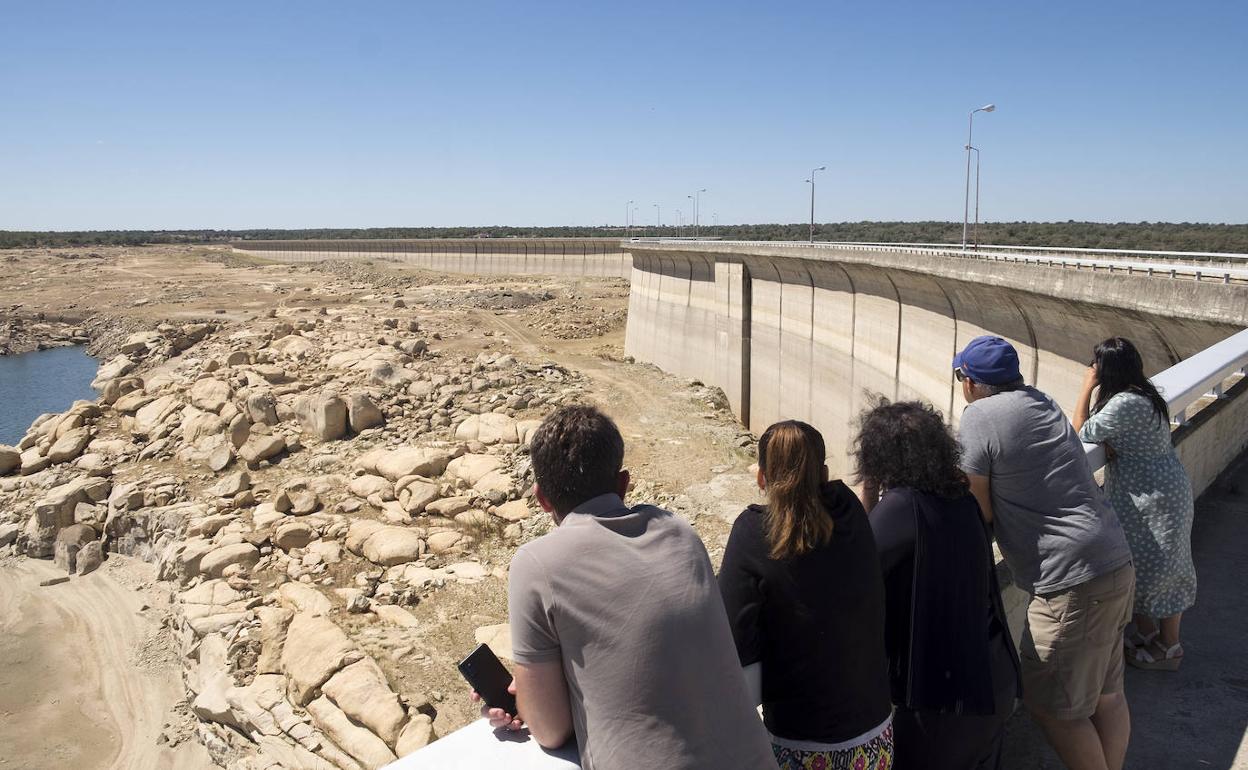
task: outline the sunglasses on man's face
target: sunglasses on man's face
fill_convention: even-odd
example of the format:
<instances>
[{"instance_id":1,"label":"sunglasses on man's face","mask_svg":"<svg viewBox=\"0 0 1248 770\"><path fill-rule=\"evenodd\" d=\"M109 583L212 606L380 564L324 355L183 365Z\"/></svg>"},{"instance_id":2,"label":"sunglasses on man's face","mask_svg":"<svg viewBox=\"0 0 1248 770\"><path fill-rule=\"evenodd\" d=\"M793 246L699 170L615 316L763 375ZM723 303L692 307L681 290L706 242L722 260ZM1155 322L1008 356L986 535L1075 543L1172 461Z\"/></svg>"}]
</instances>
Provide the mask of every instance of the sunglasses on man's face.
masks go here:
<instances>
[{"instance_id":1,"label":"sunglasses on man's face","mask_svg":"<svg viewBox=\"0 0 1248 770\"><path fill-rule=\"evenodd\" d=\"M954 368L954 376L958 382L962 382L966 380L966 376L960 368Z\"/></svg>"}]
</instances>

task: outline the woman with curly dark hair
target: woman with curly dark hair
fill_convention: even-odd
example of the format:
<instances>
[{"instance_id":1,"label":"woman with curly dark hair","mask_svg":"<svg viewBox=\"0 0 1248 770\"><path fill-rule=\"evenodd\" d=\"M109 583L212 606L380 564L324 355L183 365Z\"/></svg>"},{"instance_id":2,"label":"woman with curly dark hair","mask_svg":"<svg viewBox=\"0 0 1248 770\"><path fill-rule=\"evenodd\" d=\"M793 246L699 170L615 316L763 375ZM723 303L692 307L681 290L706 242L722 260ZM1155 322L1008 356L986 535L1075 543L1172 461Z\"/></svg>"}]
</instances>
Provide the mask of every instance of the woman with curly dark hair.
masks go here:
<instances>
[{"instance_id":1,"label":"woman with curly dark hair","mask_svg":"<svg viewBox=\"0 0 1248 770\"><path fill-rule=\"evenodd\" d=\"M960 448L942 417L932 406L919 402L891 403L879 396L860 416L853 452L884 574L886 597L885 639L893 704L896 767L960 770L999 767L1003 728L1021 692L1019 666L1001 602L990 541L978 505L959 466Z\"/></svg>"}]
</instances>

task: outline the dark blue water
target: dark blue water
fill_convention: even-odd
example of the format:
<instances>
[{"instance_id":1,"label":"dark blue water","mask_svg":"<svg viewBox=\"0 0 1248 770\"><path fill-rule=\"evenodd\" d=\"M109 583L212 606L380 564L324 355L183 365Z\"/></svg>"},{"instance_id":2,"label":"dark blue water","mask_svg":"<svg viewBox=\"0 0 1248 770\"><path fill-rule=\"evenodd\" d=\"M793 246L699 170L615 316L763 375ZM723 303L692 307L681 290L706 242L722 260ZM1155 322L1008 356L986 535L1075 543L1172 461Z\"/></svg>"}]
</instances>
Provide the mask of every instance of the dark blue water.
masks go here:
<instances>
[{"instance_id":1,"label":"dark blue water","mask_svg":"<svg viewBox=\"0 0 1248 770\"><path fill-rule=\"evenodd\" d=\"M98 362L87 354L82 346L37 351L11 356L0 356L0 444L14 445L21 439L35 418L46 412L60 412L69 408L76 399L94 400L99 394L89 386L96 374Z\"/></svg>"}]
</instances>

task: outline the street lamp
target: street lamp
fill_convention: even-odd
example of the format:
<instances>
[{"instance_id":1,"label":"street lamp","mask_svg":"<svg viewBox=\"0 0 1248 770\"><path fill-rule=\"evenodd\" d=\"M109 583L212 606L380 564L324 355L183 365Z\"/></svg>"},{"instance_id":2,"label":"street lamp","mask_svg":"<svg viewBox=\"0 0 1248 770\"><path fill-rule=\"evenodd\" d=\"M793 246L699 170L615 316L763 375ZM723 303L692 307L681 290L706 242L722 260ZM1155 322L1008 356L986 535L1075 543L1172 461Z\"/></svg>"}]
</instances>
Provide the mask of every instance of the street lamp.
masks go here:
<instances>
[{"instance_id":1,"label":"street lamp","mask_svg":"<svg viewBox=\"0 0 1248 770\"><path fill-rule=\"evenodd\" d=\"M626 205L626 220L625 224L626 228L626 238L631 238L631 219L632 205L635 201L629 200Z\"/></svg>"},{"instance_id":2,"label":"street lamp","mask_svg":"<svg viewBox=\"0 0 1248 770\"><path fill-rule=\"evenodd\" d=\"M661 237L661 213L660 204L652 204L656 210L656 237Z\"/></svg>"},{"instance_id":3,"label":"street lamp","mask_svg":"<svg viewBox=\"0 0 1248 770\"><path fill-rule=\"evenodd\" d=\"M676 231L676 237L678 238L682 237L683 221L683 217L681 209L677 209L676 212L677 216Z\"/></svg>"},{"instance_id":4,"label":"street lamp","mask_svg":"<svg viewBox=\"0 0 1248 770\"><path fill-rule=\"evenodd\" d=\"M968 150L975 152L975 208L973 234L974 250L978 251L978 234L979 212L980 188L980 152L979 148L968 145Z\"/></svg>"},{"instance_id":5,"label":"street lamp","mask_svg":"<svg viewBox=\"0 0 1248 770\"><path fill-rule=\"evenodd\" d=\"M714 233L717 235L719 231L718 218L717 213L713 213L713 225Z\"/></svg>"},{"instance_id":6,"label":"street lamp","mask_svg":"<svg viewBox=\"0 0 1248 770\"><path fill-rule=\"evenodd\" d=\"M810 227L809 232L809 241L813 243L814 226L815 216L815 172L826 170L826 166L822 166L812 170L810 177L806 182L811 185Z\"/></svg>"},{"instance_id":7,"label":"street lamp","mask_svg":"<svg viewBox=\"0 0 1248 770\"><path fill-rule=\"evenodd\" d=\"M696 191L694 196L686 196L694 200L694 216L693 220L694 230L694 236L697 237L699 233L700 194L708 191L704 188Z\"/></svg>"},{"instance_id":8,"label":"street lamp","mask_svg":"<svg viewBox=\"0 0 1248 770\"><path fill-rule=\"evenodd\" d=\"M972 141L973 119L975 113L982 111L987 113L995 111L995 104L989 104L970 111L968 118L968 137L966 145L967 158L966 175L966 186L964 200L964 223L962 235L962 250L966 251L969 213L970 167Z\"/></svg>"}]
</instances>

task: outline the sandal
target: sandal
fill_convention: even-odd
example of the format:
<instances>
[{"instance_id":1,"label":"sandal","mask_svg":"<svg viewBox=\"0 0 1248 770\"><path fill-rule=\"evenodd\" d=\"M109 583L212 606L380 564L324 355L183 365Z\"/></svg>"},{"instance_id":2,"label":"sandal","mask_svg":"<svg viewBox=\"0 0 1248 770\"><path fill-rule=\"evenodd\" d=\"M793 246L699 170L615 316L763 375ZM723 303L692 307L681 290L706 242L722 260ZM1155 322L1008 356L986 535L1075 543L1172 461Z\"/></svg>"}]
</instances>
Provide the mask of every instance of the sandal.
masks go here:
<instances>
[{"instance_id":1,"label":"sandal","mask_svg":"<svg viewBox=\"0 0 1248 770\"><path fill-rule=\"evenodd\" d=\"M1177 643L1168 648L1163 647L1161 643L1154 640L1149 647L1136 647L1126 658L1126 662L1134 667L1147 670L1178 671L1183 655L1182 643ZM1159 657L1154 653L1161 653Z\"/></svg>"},{"instance_id":2,"label":"sandal","mask_svg":"<svg viewBox=\"0 0 1248 770\"><path fill-rule=\"evenodd\" d=\"M1136 629L1134 625L1130 625L1124 633L1124 647L1130 652L1146 647L1154 641L1159 635L1159 631L1155 630L1147 635L1143 635Z\"/></svg>"}]
</instances>

